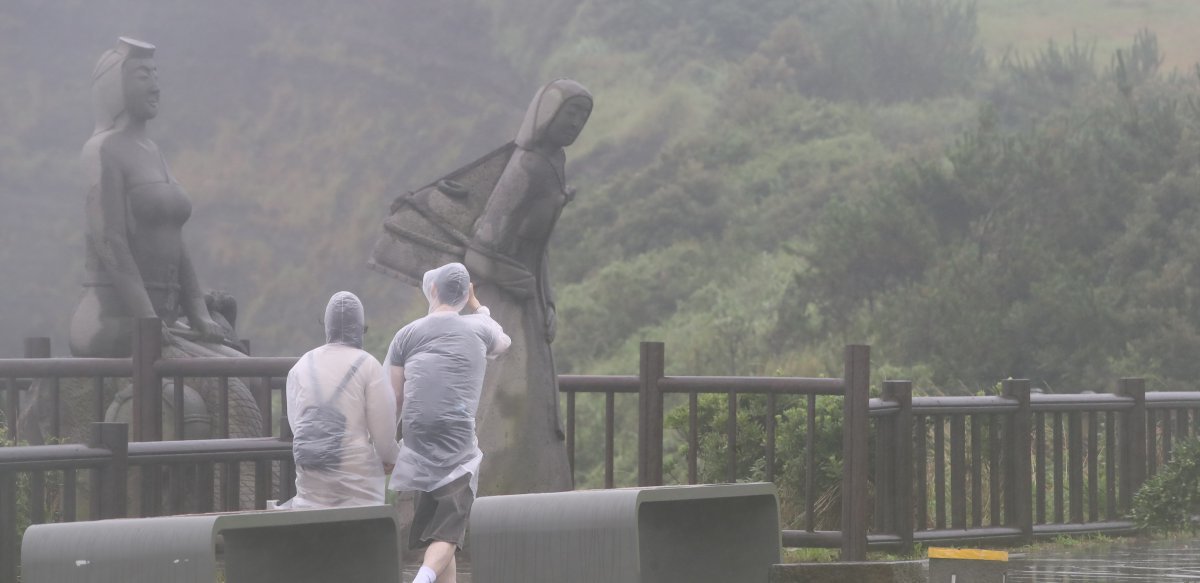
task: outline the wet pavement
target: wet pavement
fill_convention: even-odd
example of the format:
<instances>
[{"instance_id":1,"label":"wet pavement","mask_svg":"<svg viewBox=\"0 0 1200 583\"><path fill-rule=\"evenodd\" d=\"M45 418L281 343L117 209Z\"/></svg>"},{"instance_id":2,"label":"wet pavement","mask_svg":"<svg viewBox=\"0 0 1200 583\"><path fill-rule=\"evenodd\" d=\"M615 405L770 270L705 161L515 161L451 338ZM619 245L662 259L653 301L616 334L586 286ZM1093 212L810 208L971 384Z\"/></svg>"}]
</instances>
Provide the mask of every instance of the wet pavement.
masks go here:
<instances>
[{"instance_id":1,"label":"wet pavement","mask_svg":"<svg viewBox=\"0 0 1200 583\"><path fill-rule=\"evenodd\" d=\"M1136 540L1118 541L1108 545L1050 551L1043 551L1012 559L1007 580L1011 583L1097 583L1160 582L1170 583L1193 581L1200 582L1200 535L1192 539L1174 539L1148 542ZM469 558L459 555L457 583L471 583ZM419 566L419 557L404 569L403 583L412 581Z\"/></svg>"},{"instance_id":2,"label":"wet pavement","mask_svg":"<svg viewBox=\"0 0 1200 583\"><path fill-rule=\"evenodd\" d=\"M1190 539L1173 539L1148 542L1135 540L1114 542L1110 545L1096 546L1080 549L1035 553L1010 561L1008 582L1058 583L1063 582L1112 583L1149 581L1168 582L1200 581L1200 536Z\"/></svg>"}]
</instances>

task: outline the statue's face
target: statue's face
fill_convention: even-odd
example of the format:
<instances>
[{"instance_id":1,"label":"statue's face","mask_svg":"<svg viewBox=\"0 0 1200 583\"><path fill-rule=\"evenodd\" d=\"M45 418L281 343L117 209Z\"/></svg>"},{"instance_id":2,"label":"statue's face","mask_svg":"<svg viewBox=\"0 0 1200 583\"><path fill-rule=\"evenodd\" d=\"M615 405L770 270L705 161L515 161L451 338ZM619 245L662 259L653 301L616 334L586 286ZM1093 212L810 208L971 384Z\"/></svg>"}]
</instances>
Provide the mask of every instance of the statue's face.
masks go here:
<instances>
[{"instance_id":1,"label":"statue's face","mask_svg":"<svg viewBox=\"0 0 1200 583\"><path fill-rule=\"evenodd\" d=\"M583 97L572 97L567 100L559 110L545 131L545 139L549 144L559 147L565 147L571 145L577 138L591 113L591 101Z\"/></svg>"},{"instance_id":2,"label":"statue's face","mask_svg":"<svg viewBox=\"0 0 1200 583\"><path fill-rule=\"evenodd\" d=\"M158 114L159 92L157 70L153 59L128 59L123 66L123 81L125 109L129 116L135 119L146 120L154 118Z\"/></svg>"}]
</instances>

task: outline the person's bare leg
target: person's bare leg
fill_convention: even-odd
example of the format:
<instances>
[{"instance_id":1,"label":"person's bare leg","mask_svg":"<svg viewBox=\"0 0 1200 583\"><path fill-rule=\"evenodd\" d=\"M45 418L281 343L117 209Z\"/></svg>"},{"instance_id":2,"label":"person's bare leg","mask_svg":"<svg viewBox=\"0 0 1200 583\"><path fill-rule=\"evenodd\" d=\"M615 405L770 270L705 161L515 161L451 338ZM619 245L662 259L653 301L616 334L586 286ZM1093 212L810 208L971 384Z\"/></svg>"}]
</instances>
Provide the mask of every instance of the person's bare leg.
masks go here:
<instances>
[{"instance_id":1,"label":"person's bare leg","mask_svg":"<svg viewBox=\"0 0 1200 583\"><path fill-rule=\"evenodd\" d=\"M398 491L395 496L393 504L397 511L398 529L398 542L400 550L401 564L406 567L422 560L421 549L414 549L410 548L411 527L414 516L414 507L416 491Z\"/></svg>"},{"instance_id":2,"label":"person's bare leg","mask_svg":"<svg viewBox=\"0 0 1200 583\"><path fill-rule=\"evenodd\" d=\"M438 578L438 583L456 583L456 558L452 553L451 559L445 570Z\"/></svg>"},{"instance_id":3,"label":"person's bare leg","mask_svg":"<svg viewBox=\"0 0 1200 583\"><path fill-rule=\"evenodd\" d=\"M422 567L413 583L431 583L435 580L442 581L443 574L454 565L454 554L457 547L454 543L435 541L430 544L426 550ZM455 581L456 574L452 572L449 581Z\"/></svg>"}]
</instances>

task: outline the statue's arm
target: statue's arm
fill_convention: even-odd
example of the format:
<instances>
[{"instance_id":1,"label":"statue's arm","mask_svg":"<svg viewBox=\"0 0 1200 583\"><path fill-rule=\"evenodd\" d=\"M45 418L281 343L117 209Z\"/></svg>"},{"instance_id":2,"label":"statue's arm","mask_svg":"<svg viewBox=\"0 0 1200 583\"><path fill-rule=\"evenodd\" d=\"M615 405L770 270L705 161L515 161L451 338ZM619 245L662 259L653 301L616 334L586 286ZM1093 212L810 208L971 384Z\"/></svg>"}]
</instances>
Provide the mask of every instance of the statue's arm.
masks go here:
<instances>
[{"instance_id":1,"label":"statue's arm","mask_svg":"<svg viewBox=\"0 0 1200 583\"><path fill-rule=\"evenodd\" d=\"M505 169L489 197L488 202L476 228L475 241L492 250L503 252L513 244L512 238L516 236L517 212L530 193L532 182L525 156L518 151Z\"/></svg>"},{"instance_id":2,"label":"statue's arm","mask_svg":"<svg viewBox=\"0 0 1200 583\"><path fill-rule=\"evenodd\" d=\"M84 163L92 177L92 186L88 193L86 209L89 228L88 234L100 263L130 315L134 317L156 317L155 311L130 248L128 233L125 195L125 182L122 170L115 154L101 145L84 153Z\"/></svg>"},{"instance_id":3,"label":"statue's arm","mask_svg":"<svg viewBox=\"0 0 1200 583\"><path fill-rule=\"evenodd\" d=\"M181 248L180 258L179 281L184 311L192 328L207 337L222 337L220 327L213 321L204 298L192 261L185 245Z\"/></svg>"},{"instance_id":4,"label":"statue's arm","mask_svg":"<svg viewBox=\"0 0 1200 583\"><path fill-rule=\"evenodd\" d=\"M539 276L539 284L541 288L546 310L546 337L548 343L552 343L556 335L557 321L555 295L550 282L548 260L548 244L546 250L543 254Z\"/></svg>"},{"instance_id":5,"label":"statue's arm","mask_svg":"<svg viewBox=\"0 0 1200 583\"><path fill-rule=\"evenodd\" d=\"M537 283L539 287L545 311L545 331L547 343L552 343L556 335L557 327L556 301L554 291L550 281L549 262L549 250L550 242L548 237L543 247L537 277ZM564 196L570 197L548 159L541 157L537 157L528 161L532 166L527 171L538 178L536 185L540 193L555 193L562 192ZM556 223L561 210L561 206L550 220ZM568 200L563 200L564 206Z\"/></svg>"}]
</instances>

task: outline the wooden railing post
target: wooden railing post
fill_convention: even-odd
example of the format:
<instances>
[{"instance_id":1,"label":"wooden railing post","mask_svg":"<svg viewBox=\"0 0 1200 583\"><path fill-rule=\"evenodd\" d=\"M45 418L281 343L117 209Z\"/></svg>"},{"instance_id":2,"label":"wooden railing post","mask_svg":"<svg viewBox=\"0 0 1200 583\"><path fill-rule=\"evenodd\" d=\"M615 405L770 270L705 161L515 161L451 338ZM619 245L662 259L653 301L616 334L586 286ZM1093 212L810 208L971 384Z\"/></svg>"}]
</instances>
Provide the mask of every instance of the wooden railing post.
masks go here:
<instances>
[{"instance_id":1,"label":"wooden railing post","mask_svg":"<svg viewBox=\"0 0 1200 583\"><path fill-rule=\"evenodd\" d=\"M663 342L641 342L640 347L639 377L640 381L639 397L638 454L638 486L662 486L663 446L663 396L657 383L665 375L665 351Z\"/></svg>"},{"instance_id":2,"label":"wooden railing post","mask_svg":"<svg viewBox=\"0 0 1200 583\"><path fill-rule=\"evenodd\" d=\"M869 359L870 347L865 345L848 345L845 350L843 416L843 466L842 489L842 534L841 557L843 561L865 561L869 524L868 475L869 453L869 400L870 396Z\"/></svg>"},{"instance_id":3,"label":"wooden railing post","mask_svg":"<svg viewBox=\"0 0 1200 583\"><path fill-rule=\"evenodd\" d=\"M36 432L42 440L33 444L54 443L54 439L60 437L60 427L59 386L58 379L54 379L46 388L48 396L53 404L51 417L48 421L50 431L48 436L42 431ZM9 438L15 443L17 439L17 427L20 422L19 418L21 414L20 405L21 401L20 397L21 389L15 378L10 380L13 384L10 388L6 419L10 433ZM47 358L51 357L50 339L46 337L25 337L24 342L24 350L23 357L28 359L39 358ZM26 397L31 397L39 379L34 379L26 392ZM33 476L42 477L36 471Z\"/></svg>"},{"instance_id":4,"label":"wooden railing post","mask_svg":"<svg viewBox=\"0 0 1200 583\"><path fill-rule=\"evenodd\" d=\"M20 536L17 530L17 472L0 471L0 581L16 581L18 573Z\"/></svg>"},{"instance_id":5,"label":"wooden railing post","mask_svg":"<svg viewBox=\"0 0 1200 583\"><path fill-rule=\"evenodd\" d=\"M49 422L49 435L42 435L43 443L55 443L61 436L61 419L60 384L57 378L45 379L48 384L46 388L48 397L52 407ZM24 358L51 358L51 342L49 337L25 337L24 342ZM13 411L12 416L15 421L19 415L20 411ZM34 386L30 386L30 397ZM35 473L39 478L41 474ZM37 383L38 379L33 380Z\"/></svg>"},{"instance_id":6,"label":"wooden railing post","mask_svg":"<svg viewBox=\"0 0 1200 583\"><path fill-rule=\"evenodd\" d=\"M880 435L879 439L889 439L892 447L883 449L891 453L892 474L894 481L890 488L892 508L877 508L877 512L891 512L891 531L901 538L901 552L907 552L912 548L914 527L913 474L914 465L913 452L912 381L897 381L884 381L881 397L898 404L900 410L893 416L890 435Z\"/></svg>"},{"instance_id":7,"label":"wooden railing post","mask_svg":"<svg viewBox=\"0 0 1200 583\"><path fill-rule=\"evenodd\" d=\"M28 395L32 397L34 388L44 389L50 403L49 435L42 435L42 443L57 443L61 435L61 419L60 386L58 378L47 378L33 379ZM35 471L29 474L29 492L28 507L31 517L31 524L42 523L45 519L46 495L45 472ZM25 337L24 342L24 357L30 359L42 359L51 357L51 345L49 337Z\"/></svg>"},{"instance_id":8,"label":"wooden railing post","mask_svg":"<svg viewBox=\"0 0 1200 583\"><path fill-rule=\"evenodd\" d=\"M1003 381L1003 396L1018 402L1018 408L1009 418L1004 438L1005 465L1004 472L1005 520L1008 526L1019 528L1026 543L1032 540L1033 530L1032 499L1031 442L1032 413L1030 381L1024 379Z\"/></svg>"},{"instance_id":9,"label":"wooden railing post","mask_svg":"<svg viewBox=\"0 0 1200 583\"><path fill-rule=\"evenodd\" d=\"M135 327L132 341L133 379L132 441L162 441L162 384L161 379L154 370L154 363L160 359L162 354L162 324L159 318L137 318L135 322Z\"/></svg>"},{"instance_id":10,"label":"wooden railing post","mask_svg":"<svg viewBox=\"0 0 1200 583\"><path fill-rule=\"evenodd\" d=\"M1146 431L1146 416L1145 383L1143 378L1122 378L1118 384L1118 395L1133 398L1133 407L1120 413L1120 459L1119 463L1120 479L1119 492L1120 506L1126 513L1130 510L1134 494L1140 488L1146 477L1146 467L1147 459L1145 455Z\"/></svg>"},{"instance_id":11,"label":"wooden railing post","mask_svg":"<svg viewBox=\"0 0 1200 583\"><path fill-rule=\"evenodd\" d=\"M127 511L127 491L129 427L123 423L93 423L91 447L107 449L113 454L109 461L99 468L98 490L93 493L93 517L101 519L126 517Z\"/></svg>"}]
</instances>

